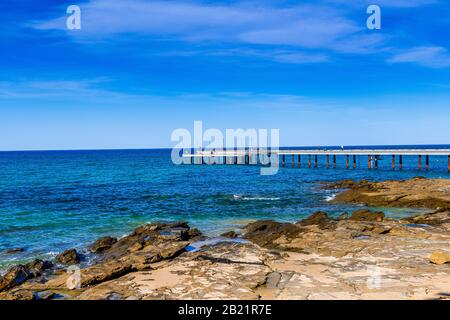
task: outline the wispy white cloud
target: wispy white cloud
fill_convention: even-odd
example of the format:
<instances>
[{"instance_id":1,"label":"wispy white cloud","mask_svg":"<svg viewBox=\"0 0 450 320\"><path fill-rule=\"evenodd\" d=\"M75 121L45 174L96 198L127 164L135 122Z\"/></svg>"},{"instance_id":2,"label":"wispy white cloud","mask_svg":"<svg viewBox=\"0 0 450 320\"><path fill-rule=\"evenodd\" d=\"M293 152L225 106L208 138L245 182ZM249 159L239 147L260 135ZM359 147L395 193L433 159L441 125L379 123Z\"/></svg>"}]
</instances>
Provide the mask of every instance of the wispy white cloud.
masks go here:
<instances>
[{"instance_id":1,"label":"wispy white cloud","mask_svg":"<svg viewBox=\"0 0 450 320\"><path fill-rule=\"evenodd\" d=\"M388 60L388 62L393 63L415 63L427 67L437 68L446 67L450 67L450 54L446 48L440 47L416 47L401 52L395 55Z\"/></svg>"},{"instance_id":2,"label":"wispy white cloud","mask_svg":"<svg viewBox=\"0 0 450 320\"><path fill-rule=\"evenodd\" d=\"M266 49L244 48L236 48L217 50L189 51L185 52L181 51L159 53L159 55L178 56L190 56L194 55L215 56L240 56L253 57L285 63L296 64L300 64L321 63L329 61L330 57L326 54L318 52L296 50L276 49Z\"/></svg>"},{"instance_id":3,"label":"wispy white cloud","mask_svg":"<svg viewBox=\"0 0 450 320\"><path fill-rule=\"evenodd\" d=\"M43 105L53 101L58 103L62 101L68 106L75 105L80 107L84 105L114 105L123 107L136 106L152 106L156 108L184 108L188 106L194 108L238 108L274 109L283 108L310 110L334 111L336 106L334 100L320 99L299 95L287 94L244 92L211 92L207 93L197 92L172 92L168 95L143 92L139 93L132 93L106 88L105 83L112 80L104 78L95 78L80 80L43 80L0 82L0 107L3 102L6 107L14 102L23 103L29 101L39 105L42 101ZM62 103L61 108L66 107Z\"/></svg>"},{"instance_id":4,"label":"wispy white cloud","mask_svg":"<svg viewBox=\"0 0 450 320\"><path fill-rule=\"evenodd\" d=\"M75 97L80 98L110 96L115 93L100 88L100 84L110 81L109 79L101 77L101 78L88 79L84 80L35 80L8 82L0 82L0 100L12 99L53 98Z\"/></svg>"},{"instance_id":5,"label":"wispy white cloud","mask_svg":"<svg viewBox=\"0 0 450 320\"><path fill-rule=\"evenodd\" d=\"M199 2L128 0L130 1L110 0L92 0L82 6L82 31L70 33L79 40L108 38L122 34L135 34L142 37L148 36L154 39L170 39L200 42L217 41L236 44L288 46L296 48L352 52L359 53L363 51L376 50L383 41L383 35L375 36L365 33L365 23L351 21L344 13L330 5L304 4L283 7L252 2L238 2L227 5L221 5ZM56 19L35 24L36 28L41 30L58 29L65 30L65 16Z\"/></svg>"}]
</instances>

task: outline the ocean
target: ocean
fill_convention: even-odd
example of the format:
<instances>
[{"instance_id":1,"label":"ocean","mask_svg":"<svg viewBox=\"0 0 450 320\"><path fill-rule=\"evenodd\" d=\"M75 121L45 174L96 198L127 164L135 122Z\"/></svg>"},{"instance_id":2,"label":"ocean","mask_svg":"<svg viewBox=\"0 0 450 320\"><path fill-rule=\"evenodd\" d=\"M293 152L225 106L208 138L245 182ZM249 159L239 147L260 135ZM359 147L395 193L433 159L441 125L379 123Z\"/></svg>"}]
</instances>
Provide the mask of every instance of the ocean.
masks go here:
<instances>
[{"instance_id":1,"label":"ocean","mask_svg":"<svg viewBox=\"0 0 450 320\"><path fill-rule=\"evenodd\" d=\"M450 178L447 168L447 157L431 156L430 171L417 171L417 157L404 157L404 171L392 171L390 156L380 161L379 169L367 170L367 157L358 158L358 169L345 169L345 159L339 156L337 169L325 168L324 159L320 159L320 168L306 168L304 159L302 168L292 167L288 156L286 165L275 176L260 176L260 167L239 165L173 165L170 158L170 150L146 150L62 151L0 152L0 272L12 265L29 261L35 258L47 259L68 248L83 248L98 237L107 235L122 236L140 224L157 221L185 220L211 237L235 229L257 219L269 219L294 222L306 217L315 211L322 210L336 216L343 212L362 208L356 205L335 205L328 202L333 196L333 192L321 189L321 182L345 179L368 180L406 179L417 176ZM419 210L382 208L389 216L398 217L414 214ZM14 254L6 254L4 250L19 247L25 251Z\"/></svg>"}]
</instances>

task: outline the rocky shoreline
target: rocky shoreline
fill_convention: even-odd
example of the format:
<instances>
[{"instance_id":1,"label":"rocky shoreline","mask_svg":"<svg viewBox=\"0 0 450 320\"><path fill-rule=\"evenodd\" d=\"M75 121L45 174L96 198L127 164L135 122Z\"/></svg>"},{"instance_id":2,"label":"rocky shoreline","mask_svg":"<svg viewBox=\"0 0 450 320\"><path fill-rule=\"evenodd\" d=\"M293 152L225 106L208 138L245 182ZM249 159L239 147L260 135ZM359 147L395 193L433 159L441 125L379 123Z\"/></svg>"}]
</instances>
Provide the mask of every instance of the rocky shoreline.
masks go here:
<instances>
[{"instance_id":1,"label":"rocky shoreline","mask_svg":"<svg viewBox=\"0 0 450 320\"><path fill-rule=\"evenodd\" d=\"M358 210L332 219L326 212L318 212L296 223L283 223L267 220L250 223L238 233L228 232L219 238L207 238L184 222L147 224L138 228L124 238L101 237L88 248L94 257L92 265L80 269L76 267L84 258L74 249L63 252L53 262L37 260L27 264L12 267L0 280L0 299L26 300L39 299L218 299L450 299L450 181L443 179L428 179L416 178L407 181L367 182L341 181L324 187L343 191L332 201L358 203L377 206L418 207L430 208L430 213L399 220L386 217L381 211Z\"/></svg>"},{"instance_id":2,"label":"rocky shoreline","mask_svg":"<svg viewBox=\"0 0 450 320\"><path fill-rule=\"evenodd\" d=\"M450 184L448 179L428 179L421 177L417 177L409 180L373 182L363 180L358 182L346 180L334 183L325 184L324 188L333 189L344 189L345 191L338 194L331 202L338 203L356 203L370 206L391 207L417 208L440 209L450 209Z\"/></svg>"}]
</instances>

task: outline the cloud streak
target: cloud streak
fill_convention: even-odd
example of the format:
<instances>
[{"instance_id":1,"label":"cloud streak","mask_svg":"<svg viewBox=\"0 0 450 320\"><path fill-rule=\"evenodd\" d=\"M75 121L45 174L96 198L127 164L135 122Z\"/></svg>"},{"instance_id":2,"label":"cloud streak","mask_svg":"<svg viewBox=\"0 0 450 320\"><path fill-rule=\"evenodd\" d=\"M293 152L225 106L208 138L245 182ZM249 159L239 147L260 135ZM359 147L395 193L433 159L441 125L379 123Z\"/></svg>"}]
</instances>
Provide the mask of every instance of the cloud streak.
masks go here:
<instances>
[{"instance_id":1,"label":"cloud streak","mask_svg":"<svg viewBox=\"0 0 450 320\"><path fill-rule=\"evenodd\" d=\"M390 63L415 63L425 67L438 68L446 67L450 67L450 53L445 48L441 47L415 47L397 54L392 57L387 61Z\"/></svg>"},{"instance_id":2,"label":"cloud streak","mask_svg":"<svg viewBox=\"0 0 450 320\"><path fill-rule=\"evenodd\" d=\"M78 40L111 38L120 35L132 35L147 36L158 39L166 39L193 42L205 42L216 41L237 44L288 46L295 48L352 52L358 53L362 51L375 50L384 41L379 34L375 42L373 36L365 33L365 19L357 23L347 18L338 8L316 4L306 4L284 7L277 7L272 5L243 2L234 3L226 6L192 2L168 1L164 2L136 0L123 1L115 0L92 0L82 6L82 32L72 33ZM65 30L65 16L51 20L35 24L35 28L42 30Z\"/></svg>"}]
</instances>

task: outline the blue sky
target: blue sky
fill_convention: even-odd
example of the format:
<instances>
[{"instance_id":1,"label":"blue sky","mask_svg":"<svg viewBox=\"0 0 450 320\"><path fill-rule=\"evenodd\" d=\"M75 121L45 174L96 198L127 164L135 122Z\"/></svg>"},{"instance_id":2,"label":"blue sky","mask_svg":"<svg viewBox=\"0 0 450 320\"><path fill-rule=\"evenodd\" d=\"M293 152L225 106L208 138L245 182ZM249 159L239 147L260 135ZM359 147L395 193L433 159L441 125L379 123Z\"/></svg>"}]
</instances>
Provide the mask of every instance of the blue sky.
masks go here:
<instances>
[{"instance_id":1,"label":"blue sky","mask_svg":"<svg viewBox=\"0 0 450 320\"><path fill-rule=\"evenodd\" d=\"M443 0L404 0L240 1L60 0L17 0L0 2L0 150L130 148L171 147L170 134L176 128L192 129L194 120L203 120L205 128L279 128L282 145L441 144L450 143L450 4ZM382 11L382 30L366 29L366 9L369 4L378 4ZM82 30L66 30L66 8L73 3L81 7Z\"/></svg>"}]
</instances>

